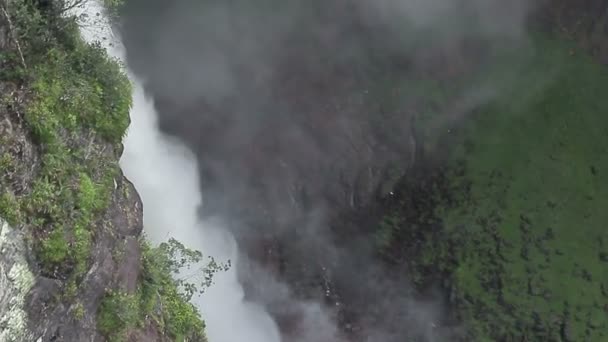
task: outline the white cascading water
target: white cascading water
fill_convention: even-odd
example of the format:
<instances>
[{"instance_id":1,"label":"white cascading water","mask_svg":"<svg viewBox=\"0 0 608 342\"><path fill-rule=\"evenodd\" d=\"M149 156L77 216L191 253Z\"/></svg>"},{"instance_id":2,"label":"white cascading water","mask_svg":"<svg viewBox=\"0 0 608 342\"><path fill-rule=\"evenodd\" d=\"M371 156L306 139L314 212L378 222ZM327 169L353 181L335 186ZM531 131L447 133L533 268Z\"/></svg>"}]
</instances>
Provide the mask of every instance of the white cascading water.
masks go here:
<instances>
[{"instance_id":1,"label":"white cascading water","mask_svg":"<svg viewBox=\"0 0 608 342\"><path fill-rule=\"evenodd\" d=\"M260 306L245 302L243 290L237 278L237 248L234 238L217 223L201 221L196 215L197 209L202 200L200 191L197 162L192 152L178 141L160 133L157 123L157 116L152 100L145 95L141 81L125 68L133 86L133 105L130 113L131 124L124 142L124 151L120 163L127 178L133 182L142 199L144 210L144 231L154 244L173 237L188 247L212 256L220 263L231 259L232 266L229 271L216 274L215 283L202 296L193 298L193 302L199 309L207 325L207 335L210 342L279 342L280 338L277 326L270 316ZM125 50L118 37L114 35L100 3L94 0L88 0L82 8L74 10L73 15L84 15L81 33L86 42L100 41L107 50L109 55L126 63Z\"/></svg>"}]
</instances>

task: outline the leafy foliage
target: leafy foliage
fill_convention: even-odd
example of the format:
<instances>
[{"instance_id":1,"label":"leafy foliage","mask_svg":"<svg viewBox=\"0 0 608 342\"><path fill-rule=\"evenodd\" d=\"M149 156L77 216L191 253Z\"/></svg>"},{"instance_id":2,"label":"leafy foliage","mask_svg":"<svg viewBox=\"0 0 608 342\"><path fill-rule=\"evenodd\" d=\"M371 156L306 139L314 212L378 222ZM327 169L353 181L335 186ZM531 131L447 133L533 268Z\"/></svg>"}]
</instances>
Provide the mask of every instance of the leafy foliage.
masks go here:
<instances>
[{"instance_id":1,"label":"leafy foliage","mask_svg":"<svg viewBox=\"0 0 608 342\"><path fill-rule=\"evenodd\" d=\"M171 239L154 248L142 240L142 269L140 285L137 293L133 295L128 295L117 293L109 293L100 309L98 326L101 332L114 338L118 338L123 335L126 329L134 327L142 323L149 317L153 318L157 326L173 339L177 341L206 341L204 333L204 324L197 309L189 302L193 295L201 293L212 284L213 275L220 271L226 271L231 264L220 264L212 259L203 266L203 256L201 252L189 249L175 239ZM192 270L188 278L182 276L185 270Z\"/></svg>"},{"instance_id":2,"label":"leafy foliage","mask_svg":"<svg viewBox=\"0 0 608 342\"><path fill-rule=\"evenodd\" d=\"M199 251L194 251L187 248L175 239L171 239L155 248L144 245L143 254L143 271L142 276L141 299L144 306L144 312L149 312L155 304L164 308L159 319L163 323L168 334L175 337L185 337L189 336L202 337L201 333L204 327L199 314L195 307L189 302L194 294L201 293L212 284L213 275L219 271L226 271L231 264L218 264L213 258L202 267L203 257ZM182 276L186 272L188 277ZM194 272L190 269L195 266Z\"/></svg>"},{"instance_id":3,"label":"leafy foliage","mask_svg":"<svg viewBox=\"0 0 608 342\"><path fill-rule=\"evenodd\" d=\"M200 267L191 272L190 268L194 265L200 265L203 261L203 256L201 252L189 249L180 242L172 238L167 242L160 244L156 253L150 255L157 258L153 263L158 269L162 269L164 273L172 274L177 286L183 291L184 300L188 301L197 293L202 294L206 288L213 284L213 275L219 271L227 271L230 266L230 260L225 264L218 263L213 257L208 257L210 259L205 267ZM179 274L195 272L193 274L182 276Z\"/></svg>"}]
</instances>

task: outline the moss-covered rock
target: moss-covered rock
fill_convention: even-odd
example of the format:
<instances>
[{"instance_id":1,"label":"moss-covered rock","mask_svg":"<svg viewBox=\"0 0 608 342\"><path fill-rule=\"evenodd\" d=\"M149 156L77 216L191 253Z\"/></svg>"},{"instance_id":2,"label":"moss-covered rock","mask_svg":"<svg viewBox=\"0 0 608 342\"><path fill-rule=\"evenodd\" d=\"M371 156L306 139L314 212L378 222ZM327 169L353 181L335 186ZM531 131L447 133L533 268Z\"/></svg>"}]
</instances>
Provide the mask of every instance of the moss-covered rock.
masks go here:
<instances>
[{"instance_id":1,"label":"moss-covered rock","mask_svg":"<svg viewBox=\"0 0 608 342\"><path fill-rule=\"evenodd\" d=\"M122 149L122 140L128 126L131 101L131 85L117 60L111 59L101 45L90 45L81 39L77 19L54 8L41 8L39 3L19 0L1 0L0 29L0 196L1 249L0 278L3 293L0 299L1 341L64 340L68 341L103 340L110 337L107 329L121 330L104 323L119 320L123 324L131 325L131 320L121 318L124 307L107 306L109 293L124 293L126 298L137 296L145 285L146 255L141 249L142 203L132 184L124 178L118 164ZM178 294L177 283L172 283L172 273L162 268L161 273L167 284L174 284L172 301L190 309L192 327L204 339L203 323L194 307ZM157 323L137 316L139 325L131 327L147 332L146 340L180 340L178 334L167 335L163 327L158 328ZM167 317L164 325L184 323L182 317ZM189 336L184 329L176 331Z\"/></svg>"}]
</instances>

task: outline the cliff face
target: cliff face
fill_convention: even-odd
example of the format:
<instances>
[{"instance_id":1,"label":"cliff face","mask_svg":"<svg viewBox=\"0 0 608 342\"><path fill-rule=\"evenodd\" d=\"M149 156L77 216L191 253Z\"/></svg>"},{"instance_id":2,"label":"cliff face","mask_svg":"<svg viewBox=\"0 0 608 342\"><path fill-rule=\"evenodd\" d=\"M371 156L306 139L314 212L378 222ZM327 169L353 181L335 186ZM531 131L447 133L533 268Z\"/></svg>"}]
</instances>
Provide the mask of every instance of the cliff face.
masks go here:
<instances>
[{"instance_id":1,"label":"cliff face","mask_svg":"<svg viewBox=\"0 0 608 342\"><path fill-rule=\"evenodd\" d=\"M131 99L130 83L117 62L110 59L102 47L85 43L80 37L77 18L66 15L61 2L34 2L15 0L1 0L0 6L0 181L0 341L17 342L139 340L162 341L181 336L204 342L204 325L195 309L177 290L178 284L172 280L172 261L165 249L149 247L142 237L142 203L134 187L123 175L118 165L122 149L121 141L128 125ZM178 316L185 319L174 325L172 319Z\"/></svg>"},{"instance_id":2,"label":"cliff face","mask_svg":"<svg viewBox=\"0 0 608 342\"><path fill-rule=\"evenodd\" d=\"M1 89L0 122L0 172L1 259L0 266L2 328L1 341L98 341L103 339L98 332L96 319L99 306L109 289L132 293L136 292L141 265L139 236L142 230L142 206L134 187L118 171L117 164L121 145L113 142L83 120L72 127L66 125L50 126L55 121L63 124L60 111L68 110L71 104L58 103L54 96L64 96L63 101L70 102L70 96L82 96L92 101L86 106L95 106L95 97L85 93L75 94L68 78L70 71L53 75L64 79L54 80L54 84L44 84L44 72L53 73L52 58L48 66L36 59L35 44L24 30L24 3L17 1L2 1L0 20ZM74 115L87 115L85 108L72 108ZM26 75L32 68L36 70L34 82ZM49 32L46 39L53 39L53 32ZM129 115L123 108L121 115Z\"/></svg>"},{"instance_id":3,"label":"cliff face","mask_svg":"<svg viewBox=\"0 0 608 342\"><path fill-rule=\"evenodd\" d=\"M0 217L0 311L1 315L0 322L1 329L0 334L0 341L17 341L31 339L28 329L28 324L26 296L34 284L35 277L30 268L27 258L28 253L25 244L25 235L22 231L16 230L8 224L4 218ZM26 158L31 156L31 151L26 150L25 135L23 131L13 127L13 122L9 118L9 111L3 105L0 109L0 134L2 141L0 148L5 154L4 150L10 148L19 152ZM5 52L11 50L10 31L6 16L2 15L0 19L0 51ZM0 82L0 89L2 94L7 94L9 85L4 82ZM11 146L6 145L7 137L11 137L12 142ZM27 177L26 175L12 175L17 179ZM4 200L4 182L2 182L2 191ZM6 172L3 167L2 173Z\"/></svg>"},{"instance_id":4,"label":"cliff face","mask_svg":"<svg viewBox=\"0 0 608 342\"><path fill-rule=\"evenodd\" d=\"M102 341L106 339L100 335L97 325L97 314L101 303L109 291L118 291L131 294L136 293L141 266L139 237L142 229L141 202L131 183L122 177L117 180L117 185L113 195L112 202L101 218L99 225L95 227L96 235L91 247L90 261L81 281L77 284L74 295L67 300L60 300L65 290L65 282L51 277L37 276L33 287L28 294L26 308L27 306L30 322L29 327L32 335L42 337L42 341Z\"/></svg>"}]
</instances>

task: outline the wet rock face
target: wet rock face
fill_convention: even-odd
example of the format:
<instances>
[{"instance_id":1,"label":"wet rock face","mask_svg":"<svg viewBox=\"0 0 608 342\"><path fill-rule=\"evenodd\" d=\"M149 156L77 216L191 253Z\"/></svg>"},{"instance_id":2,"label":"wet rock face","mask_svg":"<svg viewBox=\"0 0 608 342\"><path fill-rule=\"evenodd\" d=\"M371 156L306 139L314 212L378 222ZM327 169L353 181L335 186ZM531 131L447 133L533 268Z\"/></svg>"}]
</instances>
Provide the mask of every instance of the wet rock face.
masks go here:
<instances>
[{"instance_id":1,"label":"wet rock face","mask_svg":"<svg viewBox=\"0 0 608 342\"><path fill-rule=\"evenodd\" d=\"M142 230L142 203L132 184L119 173L115 179L111 203L105 213L96 219L91 230L94 235L90 251L90 262L84 276L77 284L74 295L66 296L68 283L63 279L51 278L42 275L32 251L31 239L25 239L34 227L21 225L10 227L6 221L15 217L0 217L0 341L14 342L83 341L101 341L105 340L97 333L96 318L99 304L109 288L130 293L135 292L140 269L139 237ZM30 193L40 168L40 146L33 141L23 117L28 97L28 89L9 82L0 81L0 95L10 97L10 101L3 102L0 106L0 158L8 158L18 163L0 163L0 192L18 196ZM0 13L0 52L14 49L5 17ZM97 151L110 160L117 160L119 152L111 145L97 139L91 144L91 150ZM6 212L16 214L18 208ZM81 138L89 143L87 136Z\"/></svg>"},{"instance_id":2,"label":"wet rock face","mask_svg":"<svg viewBox=\"0 0 608 342\"><path fill-rule=\"evenodd\" d=\"M76 294L68 300L59 300L64 293L63 283L58 280L39 276L28 295L27 304L30 321L29 328L35 336L40 336L43 341L105 341L97 332L96 319L98 307L107 290L111 289L131 293L135 292L140 268L140 253L138 239L143 227L142 220L142 206L138 195L130 182L123 177L117 180L113 200L103 219L98 222L97 234L92 247L90 267L78 286Z\"/></svg>"},{"instance_id":3,"label":"wet rock face","mask_svg":"<svg viewBox=\"0 0 608 342\"><path fill-rule=\"evenodd\" d=\"M63 279L56 279L43 276L34 261L31 246L25 243L24 236L32 227L27 226L11 227L0 216L0 341L99 341L103 340L97 333L96 319L98 307L108 288L133 293L136 289L140 268L139 236L142 230L142 204L132 184L122 176L118 174L111 204L103 216L96 221L92 229L95 235L92 243L89 268L72 296L65 298L67 282ZM2 175L14 194L28 193L35 177L39 158L36 145L30 140L18 115L20 108L7 109L3 107L0 111L0 135L1 151L21 161L17 168L1 169ZM14 87L0 83L0 88L7 90L7 94L19 94ZM110 145L105 149L110 156L114 153Z\"/></svg>"}]
</instances>

